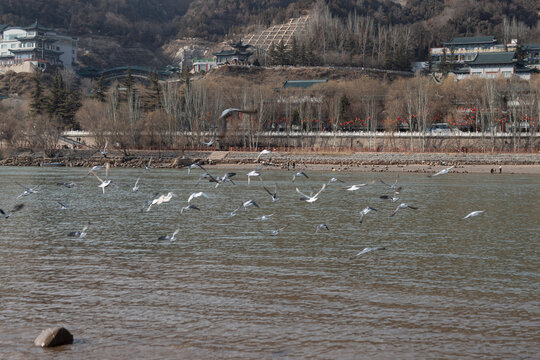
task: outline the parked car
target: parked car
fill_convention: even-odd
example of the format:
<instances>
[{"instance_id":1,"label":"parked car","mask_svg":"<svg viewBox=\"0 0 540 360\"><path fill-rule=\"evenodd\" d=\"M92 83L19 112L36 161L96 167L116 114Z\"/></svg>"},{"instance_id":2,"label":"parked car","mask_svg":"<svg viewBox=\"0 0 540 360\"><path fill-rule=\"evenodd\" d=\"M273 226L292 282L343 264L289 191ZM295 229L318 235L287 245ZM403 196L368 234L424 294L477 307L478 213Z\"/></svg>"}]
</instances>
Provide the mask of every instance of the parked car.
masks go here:
<instances>
[{"instance_id":1,"label":"parked car","mask_svg":"<svg viewBox=\"0 0 540 360\"><path fill-rule=\"evenodd\" d=\"M429 129L429 132L434 133L446 134L450 134L452 131L452 130L449 125L450 124L444 123L435 123L434 125L433 123Z\"/></svg>"}]
</instances>

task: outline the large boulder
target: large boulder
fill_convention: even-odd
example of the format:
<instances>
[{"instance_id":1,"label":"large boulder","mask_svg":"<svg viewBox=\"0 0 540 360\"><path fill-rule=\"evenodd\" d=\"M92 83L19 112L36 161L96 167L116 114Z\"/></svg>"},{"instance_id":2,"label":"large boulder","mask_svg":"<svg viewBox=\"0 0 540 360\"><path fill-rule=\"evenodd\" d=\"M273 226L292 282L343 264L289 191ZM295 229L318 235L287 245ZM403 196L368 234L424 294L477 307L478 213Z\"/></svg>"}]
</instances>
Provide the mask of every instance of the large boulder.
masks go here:
<instances>
[{"instance_id":1,"label":"large boulder","mask_svg":"<svg viewBox=\"0 0 540 360\"><path fill-rule=\"evenodd\" d=\"M41 347L52 347L64 345L73 343L73 336L68 330L63 327L55 327L43 330L39 336L35 339L34 344Z\"/></svg>"}]
</instances>

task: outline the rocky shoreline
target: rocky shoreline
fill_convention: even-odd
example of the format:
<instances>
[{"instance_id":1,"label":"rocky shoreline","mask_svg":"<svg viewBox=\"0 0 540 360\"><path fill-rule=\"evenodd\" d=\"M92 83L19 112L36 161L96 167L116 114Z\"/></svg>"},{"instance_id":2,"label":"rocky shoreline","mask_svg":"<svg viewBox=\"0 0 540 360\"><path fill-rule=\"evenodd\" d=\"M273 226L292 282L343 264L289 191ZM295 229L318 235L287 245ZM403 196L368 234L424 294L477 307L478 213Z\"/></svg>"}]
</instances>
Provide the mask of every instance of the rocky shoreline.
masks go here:
<instances>
[{"instance_id":1,"label":"rocky shoreline","mask_svg":"<svg viewBox=\"0 0 540 360\"><path fill-rule=\"evenodd\" d=\"M277 168L325 169L339 171L381 171L420 172L429 171L432 167L456 165L456 171L469 172L487 172L500 166L511 167L515 173L540 173L540 153L501 153L497 154L479 153L403 153L363 152L353 153L274 152L260 156L259 161ZM250 168L258 165L259 152L221 151L132 151L127 154L116 152L111 153L106 158L94 150L61 150L52 158L38 152L22 152L10 154L0 160L0 166L47 166L90 167L108 162L114 167L145 167L152 158L151 165L155 168L181 168L196 162L216 167L241 167Z\"/></svg>"}]
</instances>

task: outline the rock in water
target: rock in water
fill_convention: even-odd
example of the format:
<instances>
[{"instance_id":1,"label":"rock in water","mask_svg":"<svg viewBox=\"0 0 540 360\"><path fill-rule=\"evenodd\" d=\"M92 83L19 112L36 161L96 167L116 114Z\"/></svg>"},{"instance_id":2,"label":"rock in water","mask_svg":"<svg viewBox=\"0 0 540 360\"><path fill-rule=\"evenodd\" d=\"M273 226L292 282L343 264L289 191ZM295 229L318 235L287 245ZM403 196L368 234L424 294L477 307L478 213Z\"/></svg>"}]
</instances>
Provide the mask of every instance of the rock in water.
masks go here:
<instances>
[{"instance_id":1,"label":"rock in water","mask_svg":"<svg viewBox=\"0 0 540 360\"><path fill-rule=\"evenodd\" d=\"M55 327L53 328L49 328L41 332L41 334L35 339L34 344L41 347L52 347L64 345L73 343L73 336L68 330L63 327Z\"/></svg>"}]
</instances>

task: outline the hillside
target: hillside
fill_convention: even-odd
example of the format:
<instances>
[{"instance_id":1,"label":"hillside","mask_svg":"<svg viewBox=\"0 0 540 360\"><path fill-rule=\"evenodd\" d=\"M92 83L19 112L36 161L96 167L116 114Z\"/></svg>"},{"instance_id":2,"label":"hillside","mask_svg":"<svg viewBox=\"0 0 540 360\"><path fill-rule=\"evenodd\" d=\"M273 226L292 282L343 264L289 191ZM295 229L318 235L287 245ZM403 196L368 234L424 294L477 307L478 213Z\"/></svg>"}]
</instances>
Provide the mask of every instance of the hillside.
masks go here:
<instances>
[{"instance_id":1,"label":"hillside","mask_svg":"<svg viewBox=\"0 0 540 360\"><path fill-rule=\"evenodd\" d=\"M237 39L261 29L285 22L290 18L312 13L318 22L311 30L310 36L302 41L321 57L325 51L323 63L345 64L362 62L392 68L391 61L379 58L366 60L358 58L357 50L362 37L368 35L372 51L386 52L388 58L403 50L408 61L394 68L406 66L407 62L424 59L429 48L454 36L493 35L503 41L515 36L526 42L537 42L540 37L539 17L540 2L536 0L354 0L124 0L98 0L90 2L81 0L26 0L24 1L0 1L0 23L25 26L37 19L41 23L58 31L78 36L80 40L80 64L102 67L129 65L158 66L172 62L173 51L161 51L176 39L189 39L194 42L201 40L217 43L226 40ZM375 45L376 39L387 37L389 44L387 50ZM395 48L401 41L408 41L405 50ZM391 38L391 32L399 33L401 37Z\"/></svg>"}]
</instances>

